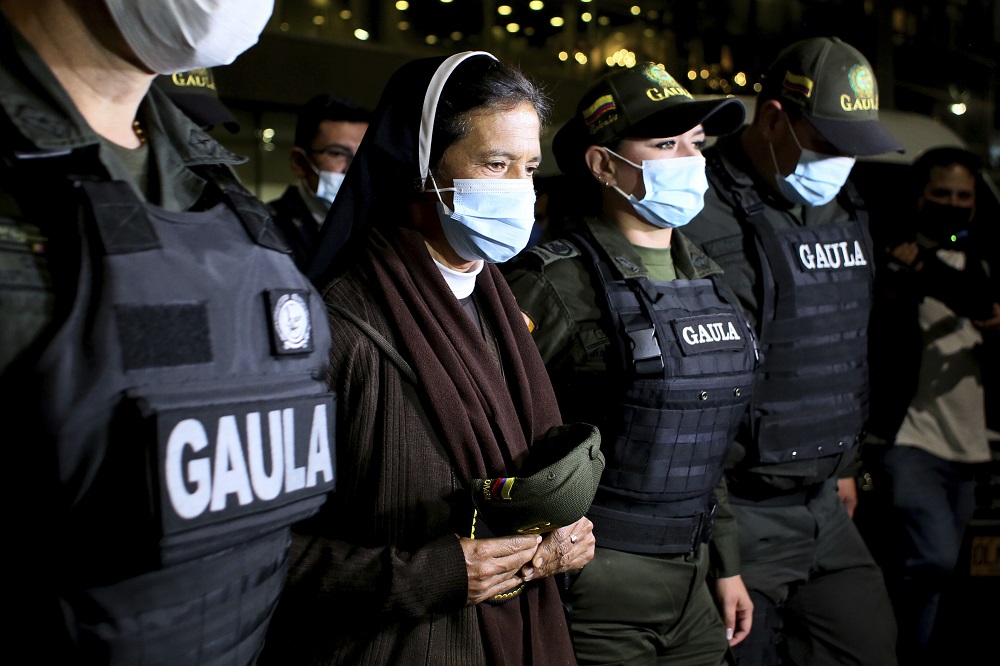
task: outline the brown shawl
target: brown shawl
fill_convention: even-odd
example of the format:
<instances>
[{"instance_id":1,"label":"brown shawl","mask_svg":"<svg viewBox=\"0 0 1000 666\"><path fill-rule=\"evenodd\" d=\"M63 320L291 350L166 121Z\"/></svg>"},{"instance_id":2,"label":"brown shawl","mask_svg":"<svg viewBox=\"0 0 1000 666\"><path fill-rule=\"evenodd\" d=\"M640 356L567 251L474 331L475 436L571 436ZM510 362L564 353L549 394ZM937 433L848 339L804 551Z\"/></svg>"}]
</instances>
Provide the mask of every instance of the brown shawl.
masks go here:
<instances>
[{"instance_id":1,"label":"brown shawl","mask_svg":"<svg viewBox=\"0 0 1000 666\"><path fill-rule=\"evenodd\" d=\"M462 483L468 486L472 479L513 475L527 456L529 446L550 428L562 422L547 373L510 290L497 267L489 265L478 275L475 292L483 316L497 339L503 366L497 364L485 340L461 307L434 264L419 232L404 228L371 229L361 263L372 284L372 292L383 299L387 318L397 331L401 351L416 372L424 403ZM576 664L556 583L552 578L530 583L521 595L502 605L481 604L477 607L487 658L497 665L538 664Z\"/></svg>"}]
</instances>

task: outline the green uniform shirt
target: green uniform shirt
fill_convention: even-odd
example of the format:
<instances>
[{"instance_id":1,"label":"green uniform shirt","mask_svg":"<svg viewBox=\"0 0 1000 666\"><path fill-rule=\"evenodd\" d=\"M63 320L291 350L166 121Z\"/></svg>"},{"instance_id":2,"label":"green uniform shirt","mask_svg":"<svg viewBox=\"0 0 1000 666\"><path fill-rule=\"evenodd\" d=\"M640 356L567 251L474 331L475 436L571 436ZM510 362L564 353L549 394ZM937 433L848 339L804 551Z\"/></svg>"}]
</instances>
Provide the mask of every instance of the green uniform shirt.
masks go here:
<instances>
[{"instance_id":1,"label":"green uniform shirt","mask_svg":"<svg viewBox=\"0 0 1000 666\"><path fill-rule=\"evenodd\" d=\"M603 326L602 299L592 282L591 275L578 248L565 240L534 247L523 253L505 270L507 279L522 311L528 319L533 338L549 371L565 421L594 422L593 404L602 397L593 395L592 387L611 387L605 358L612 340L609 331ZM729 509L724 480L715 492L719 504L710 547L713 577L729 577L740 573L738 541L735 522ZM623 277L650 277L638 251L612 222L589 217L584 224L612 259L613 269ZM671 258L678 279L699 279L721 271L719 267L675 230L672 235Z\"/></svg>"}]
</instances>

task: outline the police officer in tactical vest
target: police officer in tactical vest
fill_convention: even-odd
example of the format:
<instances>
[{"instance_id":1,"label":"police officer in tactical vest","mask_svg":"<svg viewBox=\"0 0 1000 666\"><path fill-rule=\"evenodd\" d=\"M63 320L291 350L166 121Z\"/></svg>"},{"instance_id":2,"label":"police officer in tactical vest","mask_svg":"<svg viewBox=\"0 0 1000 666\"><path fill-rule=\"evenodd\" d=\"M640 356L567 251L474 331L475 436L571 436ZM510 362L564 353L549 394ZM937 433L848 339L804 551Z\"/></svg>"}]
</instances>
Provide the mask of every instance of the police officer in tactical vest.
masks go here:
<instances>
[{"instance_id":1,"label":"police officer in tactical vest","mask_svg":"<svg viewBox=\"0 0 1000 666\"><path fill-rule=\"evenodd\" d=\"M688 226L688 236L719 264L755 326L762 350L747 429L737 437L737 457L728 472L730 501L739 526L743 576L754 602L753 632L735 651L740 664L894 664L895 628L882 576L850 519L856 497L852 466L867 407L867 331L873 279L872 249L865 212L848 179L856 156L902 150L899 144L878 121L879 91L869 63L860 52L837 38L814 38L795 43L782 51L764 75L753 124L706 151L710 186L704 211Z\"/></svg>"},{"instance_id":2,"label":"police officer in tactical vest","mask_svg":"<svg viewBox=\"0 0 1000 666\"><path fill-rule=\"evenodd\" d=\"M265 208L238 183L231 167L241 159L225 150L150 85L155 75L229 63L256 41L273 8L272 0L155 3L126 0L3 0L0 7L0 419L3 424L9 575L9 645L19 646L39 664L253 664L284 581L290 524L315 512L335 483L334 398L323 389L330 340L319 297L295 267Z\"/></svg>"},{"instance_id":3,"label":"police officer in tactical vest","mask_svg":"<svg viewBox=\"0 0 1000 666\"><path fill-rule=\"evenodd\" d=\"M754 337L734 295L723 282L720 268L684 238L681 229L701 208L707 184L701 148L707 135L725 134L742 126L745 110L736 99L697 101L659 64L645 63L603 76L584 94L573 117L555 135L552 152L579 195L579 210L566 236L531 249L516 260L507 277L552 379L564 418L598 424L607 465L589 512L598 546L594 559L563 589L576 656L580 664L631 663L722 664L730 647L745 639L751 623L751 602L740 575L736 526L728 507L723 472L732 441L748 407L756 359Z\"/></svg>"}]
</instances>

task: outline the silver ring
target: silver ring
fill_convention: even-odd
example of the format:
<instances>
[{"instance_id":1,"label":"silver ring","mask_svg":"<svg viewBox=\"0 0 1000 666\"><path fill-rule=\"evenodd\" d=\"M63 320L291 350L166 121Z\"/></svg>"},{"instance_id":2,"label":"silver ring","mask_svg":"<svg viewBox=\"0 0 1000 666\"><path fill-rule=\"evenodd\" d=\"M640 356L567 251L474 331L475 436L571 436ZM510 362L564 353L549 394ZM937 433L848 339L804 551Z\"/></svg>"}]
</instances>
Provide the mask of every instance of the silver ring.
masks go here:
<instances>
[{"instance_id":1,"label":"silver ring","mask_svg":"<svg viewBox=\"0 0 1000 666\"><path fill-rule=\"evenodd\" d=\"M573 534L572 534L569 539L572 544L574 544L576 543L578 539L577 535Z\"/></svg>"}]
</instances>

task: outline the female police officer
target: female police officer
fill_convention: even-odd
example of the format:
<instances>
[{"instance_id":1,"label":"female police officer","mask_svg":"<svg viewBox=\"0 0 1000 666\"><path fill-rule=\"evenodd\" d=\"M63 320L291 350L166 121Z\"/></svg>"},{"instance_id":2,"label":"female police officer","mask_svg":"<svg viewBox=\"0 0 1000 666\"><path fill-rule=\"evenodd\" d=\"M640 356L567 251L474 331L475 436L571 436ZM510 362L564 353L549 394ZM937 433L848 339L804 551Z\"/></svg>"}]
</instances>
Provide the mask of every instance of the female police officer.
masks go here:
<instances>
[{"instance_id":1,"label":"female police officer","mask_svg":"<svg viewBox=\"0 0 1000 666\"><path fill-rule=\"evenodd\" d=\"M564 418L599 423L607 466L589 514L598 546L595 558L565 589L575 650L580 663L653 663L667 657L680 664L720 664L729 644L740 642L750 630L751 603L739 575L735 526L726 504L723 470L727 452L747 405L755 359L753 339L734 299L722 285L719 268L675 231L698 213L707 184L701 148L706 135L734 131L744 119L743 106L733 99L697 102L660 66L650 63L604 76L584 94L574 117L559 130L552 146L560 167L579 188L594 192L572 234L525 252L506 274L552 379ZM709 573L715 581L715 591L723 612L725 631L705 579Z\"/></svg>"}]
</instances>

